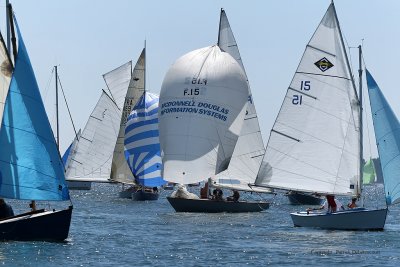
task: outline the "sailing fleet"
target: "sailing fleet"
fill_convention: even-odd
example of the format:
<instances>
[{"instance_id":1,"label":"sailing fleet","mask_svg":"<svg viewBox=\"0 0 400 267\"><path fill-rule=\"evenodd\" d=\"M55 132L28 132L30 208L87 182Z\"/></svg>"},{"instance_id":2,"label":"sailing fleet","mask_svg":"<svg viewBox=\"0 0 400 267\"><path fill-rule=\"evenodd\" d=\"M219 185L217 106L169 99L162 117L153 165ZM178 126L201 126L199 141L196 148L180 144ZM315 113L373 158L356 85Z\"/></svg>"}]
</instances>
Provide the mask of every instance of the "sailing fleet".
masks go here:
<instances>
[{"instance_id":1,"label":"sailing fleet","mask_svg":"<svg viewBox=\"0 0 400 267\"><path fill-rule=\"evenodd\" d=\"M384 195L387 207L368 209L363 206L363 148L362 91L364 67L361 46L359 48L359 82L358 89L349 61L334 3L332 2L305 48L303 55L288 88L266 144L262 138L257 111L239 49L225 11L221 9L217 44L195 49L179 57L171 66L165 75L159 95L149 92L146 86L146 44L134 66L131 60L103 75L107 90L102 90L98 101L83 129L78 131L62 158L48 120L24 42L10 4L8 9L10 16L9 26L14 36L12 46L7 47L1 35L0 116L2 122L0 126L0 197L34 201L69 201L68 207L61 211L40 209L6 218L0 219L0 240L46 240L59 241L67 239L72 215L72 204L68 189L83 189L90 190L92 183L111 183L122 187L118 197L141 201L157 201L164 186L173 184L175 191L166 198L176 212L260 212L269 208L274 194L288 194L291 203L306 201L313 205L319 205L326 195L358 198L360 207L334 211L299 211L290 214L294 226L344 230L384 230L389 205L400 203L400 123L370 72L365 70L376 140L384 181ZM203 194L199 196L188 191L189 185L200 185ZM235 197L222 201L219 192L233 190ZM257 196L251 199L239 198L239 193ZM51 231L46 228L53 224L60 226Z\"/></svg>"}]
</instances>

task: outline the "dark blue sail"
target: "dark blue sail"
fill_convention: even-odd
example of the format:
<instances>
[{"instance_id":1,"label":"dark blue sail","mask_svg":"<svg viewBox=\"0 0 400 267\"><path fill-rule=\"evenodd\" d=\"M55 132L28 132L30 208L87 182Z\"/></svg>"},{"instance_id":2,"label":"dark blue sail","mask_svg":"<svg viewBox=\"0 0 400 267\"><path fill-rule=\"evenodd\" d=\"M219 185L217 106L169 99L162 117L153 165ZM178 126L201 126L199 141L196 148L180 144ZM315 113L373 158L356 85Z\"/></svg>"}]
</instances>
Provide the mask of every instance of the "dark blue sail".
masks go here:
<instances>
[{"instance_id":1,"label":"dark blue sail","mask_svg":"<svg viewBox=\"0 0 400 267\"><path fill-rule=\"evenodd\" d=\"M392 204L400 202L400 125L398 120L377 84L367 69L366 73L368 89L374 126L376 140L383 173L385 192L386 200L387 204Z\"/></svg>"},{"instance_id":2,"label":"dark blue sail","mask_svg":"<svg viewBox=\"0 0 400 267\"><path fill-rule=\"evenodd\" d=\"M33 200L69 200L69 194L65 179L63 166L43 103L34 73L16 19L14 18L18 36L18 51L9 91L6 100L0 133L0 197Z\"/></svg>"}]
</instances>

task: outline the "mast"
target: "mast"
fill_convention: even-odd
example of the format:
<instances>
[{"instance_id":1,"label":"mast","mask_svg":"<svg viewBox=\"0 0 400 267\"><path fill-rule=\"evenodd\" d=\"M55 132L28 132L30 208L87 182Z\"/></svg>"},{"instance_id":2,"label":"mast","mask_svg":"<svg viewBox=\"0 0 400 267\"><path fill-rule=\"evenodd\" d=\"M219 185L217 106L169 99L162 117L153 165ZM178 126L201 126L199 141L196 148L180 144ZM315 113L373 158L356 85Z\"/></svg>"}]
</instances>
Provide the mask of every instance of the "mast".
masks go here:
<instances>
[{"instance_id":1,"label":"mast","mask_svg":"<svg viewBox=\"0 0 400 267\"><path fill-rule=\"evenodd\" d=\"M6 40L7 48L9 51L10 47L10 29L9 18L9 14L6 10L6 35L7 33ZM9 0L6 0L6 6L7 8L9 4Z\"/></svg>"},{"instance_id":2,"label":"mast","mask_svg":"<svg viewBox=\"0 0 400 267\"><path fill-rule=\"evenodd\" d=\"M55 81L56 99L56 124L57 142L57 148L59 149L59 117L58 100L58 77L57 66L58 65L54 66L55 70Z\"/></svg>"},{"instance_id":3,"label":"mast","mask_svg":"<svg viewBox=\"0 0 400 267\"><path fill-rule=\"evenodd\" d=\"M217 44L219 47L220 43L220 32L221 28L222 14L224 11L223 7L222 9L221 7L220 14L220 19L218 33L218 39Z\"/></svg>"},{"instance_id":4,"label":"mast","mask_svg":"<svg viewBox=\"0 0 400 267\"><path fill-rule=\"evenodd\" d=\"M144 92L143 90L145 96L146 90L146 41L145 39L144 46Z\"/></svg>"},{"instance_id":5,"label":"mast","mask_svg":"<svg viewBox=\"0 0 400 267\"><path fill-rule=\"evenodd\" d=\"M359 118L360 131L359 132L360 144L359 148L360 160L359 183L360 192L358 192L361 196L362 189L363 163L363 118L362 114L363 108L362 87L362 49L361 45L358 46L359 50L359 71L358 69L359 75L359 107L360 111ZM363 207L363 201L361 197L361 203Z\"/></svg>"},{"instance_id":6,"label":"mast","mask_svg":"<svg viewBox=\"0 0 400 267\"><path fill-rule=\"evenodd\" d=\"M14 27L12 11L12 5L10 4L7 5L8 10L8 14L10 26L9 28L11 28L11 40L13 51L14 61L14 65L17 58L17 51L16 40ZM9 50L11 49L9 48L8 48Z\"/></svg>"}]
</instances>

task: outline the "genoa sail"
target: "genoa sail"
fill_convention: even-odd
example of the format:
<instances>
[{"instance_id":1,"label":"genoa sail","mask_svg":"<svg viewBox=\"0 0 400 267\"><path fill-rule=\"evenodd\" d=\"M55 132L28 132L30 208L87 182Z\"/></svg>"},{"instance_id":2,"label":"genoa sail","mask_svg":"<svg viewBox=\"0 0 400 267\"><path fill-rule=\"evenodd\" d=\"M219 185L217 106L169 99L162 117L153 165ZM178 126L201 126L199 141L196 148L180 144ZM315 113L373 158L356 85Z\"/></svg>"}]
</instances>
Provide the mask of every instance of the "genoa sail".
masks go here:
<instances>
[{"instance_id":1,"label":"genoa sail","mask_svg":"<svg viewBox=\"0 0 400 267\"><path fill-rule=\"evenodd\" d=\"M113 154L111 177L110 176L111 180L123 183L133 183L134 178L125 158L124 147L125 129L128 117L132 109L138 101L141 96L142 96L145 89L145 47L141 53L130 77L130 81L125 96L124 103L122 111L122 116L120 120L120 127L118 137L115 146Z\"/></svg>"},{"instance_id":2,"label":"genoa sail","mask_svg":"<svg viewBox=\"0 0 400 267\"><path fill-rule=\"evenodd\" d=\"M112 154L117 138L121 113L116 104L103 90L102 93L81 134L75 148L71 152L70 158L66 166L66 172L67 180L72 181L76 180L87 181L106 181L110 178L111 170Z\"/></svg>"},{"instance_id":3,"label":"genoa sail","mask_svg":"<svg viewBox=\"0 0 400 267\"><path fill-rule=\"evenodd\" d=\"M397 118L383 94L376 82L368 70L366 72L368 90L374 127L377 146L383 175L386 201L388 205L398 203L400 202L400 125Z\"/></svg>"},{"instance_id":4,"label":"genoa sail","mask_svg":"<svg viewBox=\"0 0 400 267\"><path fill-rule=\"evenodd\" d=\"M251 91L249 85L248 90L248 100L242 128L227 170L217 175L217 184L228 186L234 186L246 189L253 190L247 185L255 181L265 152L265 148L261 133L257 114ZM226 13L222 8L220 16L220 22L218 40L218 46L224 51L230 54L239 64L242 68L245 74L245 71L238 47L227 17Z\"/></svg>"},{"instance_id":5,"label":"genoa sail","mask_svg":"<svg viewBox=\"0 0 400 267\"><path fill-rule=\"evenodd\" d=\"M360 111L358 99L342 38L334 6L331 4L308 44L289 87L278 115L271 131L264 158L256 181L256 185L287 190L306 192L315 192L323 194L350 195L357 195L360 191L360 136L359 117Z\"/></svg>"},{"instance_id":6,"label":"genoa sail","mask_svg":"<svg viewBox=\"0 0 400 267\"><path fill-rule=\"evenodd\" d=\"M169 182L184 184L196 183L207 179L225 170L228 166L243 123L248 95L248 87L245 74L235 59L227 53L222 51L218 46L211 46L190 52L178 59L170 68L165 76L160 93L159 116L160 143L163 157L163 170L162 177Z\"/></svg>"},{"instance_id":7,"label":"genoa sail","mask_svg":"<svg viewBox=\"0 0 400 267\"><path fill-rule=\"evenodd\" d=\"M5 104L0 133L1 148L0 153L0 197L30 200L69 200L69 192L65 180L64 169L45 109L27 51L16 20L14 16L18 39L18 48L16 62Z\"/></svg>"},{"instance_id":8,"label":"genoa sail","mask_svg":"<svg viewBox=\"0 0 400 267\"><path fill-rule=\"evenodd\" d=\"M162 167L161 158L159 138L158 121L158 105L159 99L157 95L145 92L134 107L133 110L129 116L125 132L125 155L129 166L135 178L135 183L138 184L149 187L160 186L166 183L161 176L161 171Z\"/></svg>"},{"instance_id":9,"label":"genoa sail","mask_svg":"<svg viewBox=\"0 0 400 267\"><path fill-rule=\"evenodd\" d=\"M81 130L79 130L75 137L73 141L68 147L64 153L62 157L62 159L64 166L68 166L68 164L71 159L72 153L70 152L75 151L77 143L78 143L79 138L81 134Z\"/></svg>"}]
</instances>

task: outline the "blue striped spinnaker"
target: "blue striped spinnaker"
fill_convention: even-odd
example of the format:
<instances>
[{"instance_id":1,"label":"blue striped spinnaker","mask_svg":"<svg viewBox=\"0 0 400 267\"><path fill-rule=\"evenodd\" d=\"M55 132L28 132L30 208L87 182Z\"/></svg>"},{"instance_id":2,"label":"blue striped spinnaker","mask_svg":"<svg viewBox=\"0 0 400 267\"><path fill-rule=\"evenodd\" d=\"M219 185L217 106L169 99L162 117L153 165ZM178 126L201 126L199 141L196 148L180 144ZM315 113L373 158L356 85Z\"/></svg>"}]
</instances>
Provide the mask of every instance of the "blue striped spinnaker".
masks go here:
<instances>
[{"instance_id":1,"label":"blue striped spinnaker","mask_svg":"<svg viewBox=\"0 0 400 267\"><path fill-rule=\"evenodd\" d=\"M161 176L161 169L162 167L160 149L158 123L158 107L159 99L157 95L145 92L134 107L128 118L125 130L125 137L124 141L125 151L125 156L129 166L135 178L135 182L144 186L159 186L166 183Z\"/></svg>"}]
</instances>

